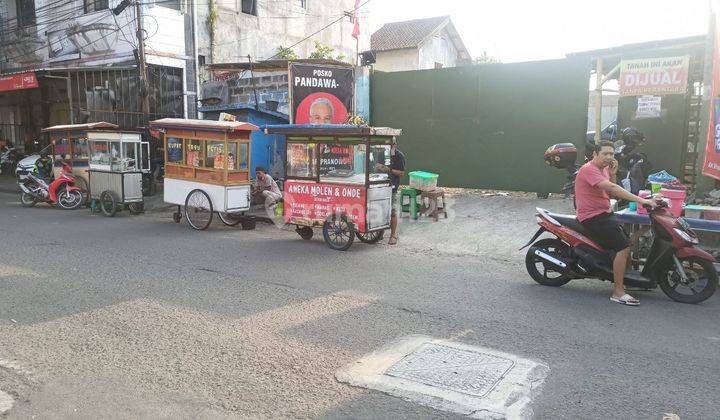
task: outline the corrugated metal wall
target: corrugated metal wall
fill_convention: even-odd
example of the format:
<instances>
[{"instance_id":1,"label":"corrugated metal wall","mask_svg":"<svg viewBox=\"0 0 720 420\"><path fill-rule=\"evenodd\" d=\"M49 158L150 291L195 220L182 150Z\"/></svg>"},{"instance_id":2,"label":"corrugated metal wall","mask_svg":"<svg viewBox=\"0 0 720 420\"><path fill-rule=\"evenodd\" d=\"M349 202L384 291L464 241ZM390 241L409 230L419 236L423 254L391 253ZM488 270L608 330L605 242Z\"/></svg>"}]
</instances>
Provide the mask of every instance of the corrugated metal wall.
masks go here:
<instances>
[{"instance_id":1,"label":"corrugated metal wall","mask_svg":"<svg viewBox=\"0 0 720 420\"><path fill-rule=\"evenodd\" d=\"M587 124L589 60L577 59L556 60L510 64L498 64L444 69L373 74L371 83L372 125L403 128L404 134L399 140L400 149L406 154L408 170L426 170L440 174L439 183L444 186L450 186L545 192L560 191L567 174L544 164L543 153L551 144L570 141L582 146Z\"/></svg>"}]
</instances>

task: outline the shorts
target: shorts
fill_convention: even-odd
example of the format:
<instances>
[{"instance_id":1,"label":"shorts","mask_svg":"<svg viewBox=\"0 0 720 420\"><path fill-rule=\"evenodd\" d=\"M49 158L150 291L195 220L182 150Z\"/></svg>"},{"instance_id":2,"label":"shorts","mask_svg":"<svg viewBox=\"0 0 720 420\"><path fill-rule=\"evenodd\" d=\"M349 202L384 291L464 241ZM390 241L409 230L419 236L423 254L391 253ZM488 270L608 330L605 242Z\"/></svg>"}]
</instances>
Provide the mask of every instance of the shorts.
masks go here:
<instances>
[{"instance_id":1,"label":"shorts","mask_svg":"<svg viewBox=\"0 0 720 420\"><path fill-rule=\"evenodd\" d=\"M629 247L629 240L627 235L612 213L604 213L581 222L582 226L590 233L590 237L608 250L619 252Z\"/></svg>"},{"instance_id":2,"label":"shorts","mask_svg":"<svg viewBox=\"0 0 720 420\"><path fill-rule=\"evenodd\" d=\"M400 205L399 200L399 195L397 191L392 192L391 201L391 217L393 216L397 216L399 209Z\"/></svg>"}]
</instances>

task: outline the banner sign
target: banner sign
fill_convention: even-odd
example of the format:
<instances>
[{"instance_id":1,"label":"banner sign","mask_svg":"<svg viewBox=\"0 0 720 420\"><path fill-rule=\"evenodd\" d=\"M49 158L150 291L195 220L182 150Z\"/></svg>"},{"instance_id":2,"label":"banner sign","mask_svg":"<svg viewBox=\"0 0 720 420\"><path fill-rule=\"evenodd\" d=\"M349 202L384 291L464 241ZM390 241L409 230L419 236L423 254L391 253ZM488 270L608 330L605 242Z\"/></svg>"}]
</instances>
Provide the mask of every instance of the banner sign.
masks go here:
<instances>
[{"instance_id":1,"label":"banner sign","mask_svg":"<svg viewBox=\"0 0 720 420\"><path fill-rule=\"evenodd\" d=\"M366 191L363 185L355 185L324 183L312 183L292 181L286 181L284 185L284 218L286 223L293 224L310 225L324 222L329 215L342 213L348 216L360 232L364 232L366 223Z\"/></svg>"},{"instance_id":2,"label":"banner sign","mask_svg":"<svg viewBox=\"0 0 720 420\"><path fill-rule=\"evenodd\" d=\"M324 65L299 64L291 62L289 66L289 86L291 99L290 122L297 124L344 124L353 108L354 92L354 72L352 68Z\"/></svg>"},{"instance_id":3,"label":"banner sign","mask_svg":"<svg viewBox=\"0 0 720 420\"><path fill-rule=\"evenodd\" d=\"M30 89L39 87L37 78L34 72L29 72L7 76L0 76L0 92L12 91L15 90Z\"/></svg>"},{"instance_id":4,"label":"banner sign","mask_svg":"<svg viewBox=\"0 0 720 420\"><path fill-rule=\"evenodd\" d=\"M689 68L689 55L679 57L671 57L629 60L622 60L620 64L619 89L620 96L656 95L681 94L686 94Z\"/></svg>"},{"instance_id":5,"label":"banner sign","mask_svg":"<svg viewBox=\"0 0 720 420\"><path fill-rule=\"evenodd\" d=\"M708 133L702 174L720 181L720 25L718 21L718 9L714 9L711 19L711 26L709 39L708 43L713 45L712 60L711 98L710 110ZM720 4L716 7L720 8Z\"/></svg>"},{"instance_id":6,"label":"banner sign","mask_svg":"<svg viewBox=\"0 0 720 420\"><path fill-rule=\"evenodd\" d=\"M320 175L326 175L332 172L340 172L344 171L348 172L352 172L354 168L354 146L350 144L319 144L320 150Z\"/></svg>"},{"instance_id":7,"label":"banner sign","mask_svg":"<svg viewBox=\"0 0 720 420\"><path fill-rule=\"evenodd\" d=\"M661 111L662 97L660 96L647 95L638 97L637 109L635 118L637 119L661 118Z\"/></svg>"}]
</instances>

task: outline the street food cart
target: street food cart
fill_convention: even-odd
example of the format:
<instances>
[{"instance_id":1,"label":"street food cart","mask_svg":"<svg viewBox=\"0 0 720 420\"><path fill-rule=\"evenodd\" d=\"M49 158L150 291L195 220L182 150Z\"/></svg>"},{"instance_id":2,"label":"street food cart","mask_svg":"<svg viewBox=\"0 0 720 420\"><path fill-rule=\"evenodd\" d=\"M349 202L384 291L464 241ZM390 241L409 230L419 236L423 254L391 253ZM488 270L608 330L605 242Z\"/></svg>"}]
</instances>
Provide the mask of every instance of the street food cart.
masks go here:
<instances>
[{"instance_id":1,"label":"street food cart","mask_svg":"<svg viewBox=\"0 0 720 420\"><path fill-rule=\"evenodd\" d=\"M403 130L349 125L270 125L265 129L268 134L279 134L285 136L286 167L285 172L283 214L285 222L296 226L296 231L305 241L313 237L313 228L322 228L324 240L330 248L337 250L348 250L356 237L364 243L374 243L382 239L385 230L390 228L392 188L388 174L377 171L377 165L389 165L391 146Z\"/></svg>"},{"instance_id":2,"label":"street food cart","mask_svg":"<svg viewBox=\"0 0 720 420\"><path fill-rule=\"evenodd\" d=\"M63 162L67 163L70 167L75 178L77 184L81 189L84 196L84 201L87 197L88 189L89 151L88 147L87 130L93 130L97 131L104 130L116 130L120 127L114 124L105 122L95 122L91 123L67 125L59 125L45 128L40 131L49 135L49 141L52 146L53 174L56 178L60 176L63 168Z\"/></svg>"},{"instance_id":3,"label":"street food cart","mask_svg":"<svg viewBox=\"0 0 720 420\"><path fill-rule=\"evenodd\" d=\"M89 177L90 199L99 202L101 210L105 215L111 217L115 215L119 207L127 206L132 215L143 212L143 194L142 190L143 172L149 170L149 156L144 147L147 143L142 142L142 137L139 132L117 131L109 131L87 131L87 140L90 154L89 167Z\"/></svg>"},{"instance_id":4,"label":"street food cart","mask_svg":"<svg viewBox=\"0 0 720 420\"><path fill-rule=\"evenodd\" d=\"M164 189L164 201L179 206L172 219L178 224L183 215L191 227L197 230L204 230L209 226L215 211L224 224L232 226L242 224L243 229L254 229L254 219L243 214L250 208L251 185L250 174L250 133L259 129L251 124L242 122L199 120L167 118L151 122L149 127L164 133L165 166Z\"/></svg>"}]
</instances>

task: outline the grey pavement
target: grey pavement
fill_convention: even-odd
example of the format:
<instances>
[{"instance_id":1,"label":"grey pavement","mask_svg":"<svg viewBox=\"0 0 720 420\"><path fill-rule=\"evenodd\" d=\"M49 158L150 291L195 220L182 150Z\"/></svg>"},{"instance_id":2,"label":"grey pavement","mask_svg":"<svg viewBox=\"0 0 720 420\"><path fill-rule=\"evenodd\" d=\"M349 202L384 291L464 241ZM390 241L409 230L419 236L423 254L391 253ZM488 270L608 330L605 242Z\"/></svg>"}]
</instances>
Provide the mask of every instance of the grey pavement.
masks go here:
<instances>
[{"instance_id":1,"label":"grey pavement","mask_svg":"<svg viewBox=\"0 0 720 420\"><path fill-rule=\"evenodd\" d=\"M403 220L399 246L356 244L346 253L326 248L318 231L312 241L302 241L295 233L260 223L254 232L225 227L216 221L206 233L173 223L167 212L153 212L140 216L121 215L111 219L84 210L64 211L42 206L30 209L20 207L16 195L0 191L0 389L16 400L7 418L455 418L453 414L434 410L381 393L338 383L335 371L396 339L417 333L495 349L546 363L551 368L541 393L532 406L536 418L660 419L663 413L674 413L685 419L716 419L720 406L713 390L720 375L720 300L717 296L700 305L675 304L658 291L642 293L639 309L609 303L610 284L582 280L557 289L535 285L524 270L523 254L516 249L534 233L533 207L539 204L558 211L569 207L563 200L538 201L528 197L454 197L450 219L437 222Z\"/></svg>"}]
</instances>

